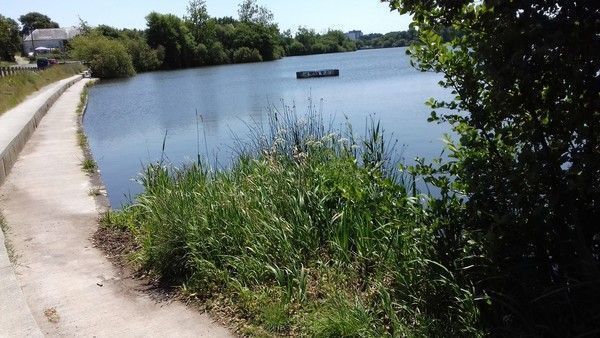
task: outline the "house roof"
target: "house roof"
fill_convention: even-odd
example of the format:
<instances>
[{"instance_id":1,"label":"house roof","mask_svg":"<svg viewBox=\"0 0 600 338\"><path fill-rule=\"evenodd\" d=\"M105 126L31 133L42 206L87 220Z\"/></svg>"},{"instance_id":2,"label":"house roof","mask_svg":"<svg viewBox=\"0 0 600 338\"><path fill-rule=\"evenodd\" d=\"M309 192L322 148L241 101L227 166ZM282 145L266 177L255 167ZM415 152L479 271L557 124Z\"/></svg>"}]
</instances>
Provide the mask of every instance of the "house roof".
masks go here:
<instances>
[{"instance_id":1,"label":"house roof","mask_svg":"<svg viewBox=\"0 0 600 338\"><path fill-rule=\"evenodd\" d=\"M31 41L33 34L33 39L37 41L44 40L69 40L75 36L80 34L79 28L74 27L69 27L65 28L38 29L33 31L30 35L25 38L25 41Z\"/></svg>"}]
</instances>

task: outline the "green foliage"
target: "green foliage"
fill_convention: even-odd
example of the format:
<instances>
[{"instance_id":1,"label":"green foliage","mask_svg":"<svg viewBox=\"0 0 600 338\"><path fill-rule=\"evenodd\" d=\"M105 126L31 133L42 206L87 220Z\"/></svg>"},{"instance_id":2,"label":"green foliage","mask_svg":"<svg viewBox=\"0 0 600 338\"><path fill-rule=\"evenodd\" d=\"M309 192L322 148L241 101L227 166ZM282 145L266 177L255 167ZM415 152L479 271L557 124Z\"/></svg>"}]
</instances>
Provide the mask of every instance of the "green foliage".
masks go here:
<instances>
[{"instance_id":1,"label":"green foliage","mask_svg":"<svg viewBox=\"0 0 600 338\"><path fill-rule=\"evenodd\" d=\"M15 54L20 50L21 46L20 47L19 27L16 21L6 17L0 15L0 61L8 61L13 62Z\"/></svg>"},{"instance_id":2,"label":"green foliage","mask_svg":"<svg viewBox=\"0 0 600 338\"><path fill-rule=\"evenodd\" d=\"M253 23L264 26L272 25L274 18L273 13L267 8L263 6L259 6L256 0L243 0L238 7L238 14L240 22Z\"/></svg>"},{"instance_id":3,"label":"green foliage","mask_svg":"<svg viewBox=\"0 0 600 338\"><path fill-rule=\"evenodd\" d=\"M105 25L100 25L93 28L87 27L82 35L88 38L92 38L99 36L104 37L122 44L126 49L132 61L133 66L136 72L144 72L158 69L162 65L162 61L164 57L164 51L162 48L152 49L146 41L144 31L125 29L119 29ZM96 57L100 58L100 54Z\"/></svg>"},{"instance_id":4,"label":"green foliage","mask_svg":"<svg viewBox=\"0 0 600 338\"><path fill-rule=\"evenodd\" d=\"M202 41L206 39L206 25L210 17L207 10L206 1L204 0L190 0L188 3L186 10L187 10L188 16L184 17L184 21L185 20L196 41Z\"/></svg>"},{"instance_id":5,"label":"green foliage","mask_svg":"<svg viewBox=\"0 0 600 338\"><path fill-rule=\"evenodd\" d=\"M448 192L456 191L467 198L451 205L464 204L462 215L445 213L451 197L438 201L438 212L445 218L452 235L444 239L451 259L466 242L458 236L468 230L481 245L481 253L487 259L464 270L483 298L489 297L491 306L481 303L484 322L494 334L514 336L579 336L596 334L600 329L598 318L600 314L600 229L597 221L600 217L600 135L599 64L598 31L600 4L596 1L541 1L509 2L389 0L391 8L413 15L422 42L411 50L420 69L444 73L443 86L451 88L457 98L447 101L430 100L433 121L450 123L459 137L458 142L449 144L450 160L438 166L422 165L417 169L428 175L426 179ZM443 28L449 26L462 33L447 43L443 42ZM454 260L457 269L465 263Z\"/></svg>"},{"instance_id":6,"label":"green foliage","mask_svg":"<svg viewBox=\"0 0 600 338\"><path fill-rule=\"evenodd\" d=\"M294 55L304 55L306 54L306 50L303 44L300 42L296 40L293 40L289 46L288 49L288 54L293 56Z\"/></svg>"},{"instance_id":7,"label":"green foliage","mask_svg":"<svg viewBox=\"0 0 600 338\"><path fill-rule=\"evenodd\" d=\"M208 51L208 57L210 64L217 65L223 64L227 64L231 62L229 55L220 42L214 42Z\"/></svg>"},{"instance_id":8,"label":"green foliage","mask_svg":"<svg viewBox=\"0 0 600 338\"><path fill-rule=\"evenodd\" d=\"M286 49L288 55L296 55L317 54L355 51L357 47L356 43L345 36L343 32L335 30L331 30L326 33L321 35L316 33L314 30L300 27L294 39L290 37L284 40L287 42Z\"/></svg>"},{"instance_id":9,"label":"green foliage","mask_svg":"<svg viewBox=\"0 0 600 338\"><path fill-rule=\"evenodd\" d=\"M25 72L0 78L0 114L14 107L23 101L29 95L47 85L74 75L79 74L85 70L84 66L80 64L65 64L63 65L55 65L39 72Z\"/></svg>"},{"instance_id":10,"label":"green foliage","mask_svg":"<svg viewBox=\"0 0 600 338\"><path fill-rule=\"evenodd\" d=\"M22 28L21 35L29 34L37 29L52 28L59 28L59 24L53 21L47 16L38 12L30 12L26 14L19 17L19 21L21 22Z\"/></svg>"},{"instance_id":11,"label":"green foliage","mask_svg":"<svg viewBox=\"0 0 600 338\"><path fill-rule=\"evenodd\" d=\"M258 62L262 61L262 57L257 49L251 49L247 47L242 47L237 49L234 53L233 57L234 63L241 63Z\"/></svg>"},{"instance_id":12,"label":"green foliage","mask_svg":"<svg viewBox=\"0 0 600 338\"><path fill-rule=\"evenodd\" d=\"M169 69L174 69L194 66L194 52L196 49L196 43L192 34L183 20L176 16L171 14L160 14L152 11L146 18L148 27L146 33L147 41L151 48L158 49L160 45L164 50L164 56L163 67Z\"/></svg>"},{"instance_id":13,"label":"green foliage","mask_svg":"<svg viewBox=\"0 0 600 338\"><path fill-rule=\"evenodd\" d=\"M91 70L94 76L101 78L115 78L133 76L135 73L131 56L127 51L126 47L120 42L97 34L89 34L76 37L71 42L71 54L73 58L82 60L89 64Z\"/></svg>"},{"instance_id":14,"label":"green foliage","mask_svg":"<svg viewBox=\"0 0 600 338\"><path fill-rule=\"evenodd\" d=\"M170 283L183 285L186 291L202 298L228 299L239 315L261 329L253 331L280 335L355 336L402 336L477 335L477 312L469 286L461 285L450 271L437 262L440 258L435 246L436 225L418 200L408 195L404 186L396 183L388 165L383 135L377 126L365 142L327 131L316 113L297 118L294 111L271 114L271 135L261 135L259 131L230 171L209 172L200 164L177 170L160 164L147 166L142 180L145 190L133 204L111 218L115 223L130 229L140 247L134 259Z\"/></svg>"},{"instance_id":15,"label":"green foliage","mask_svg":"<svg viewBox=\"0 0 600 338\"><path fill-rule=\"evenodd\" d=\"M247 47L257 49L265 61L275 60L280 58L284 55L279 55L277 52L278 38L279 32L277 26L270 26L249 22L241 22L235 26L234 40L233 43L234 48L238 48Z\"/></svg>"},{"instance_id":16,"label":"green foliage","mask_svg":"<svg viewBox=\"0 0 600 338\"><path fill-rule=\"evenodd\" d=\"M360 38L359 43L360 48L386 48L401 47L408 46L417 42L418 42L418 32L413 28L408 29L410 30L405 31L391 32L384 35L380 34L371 34L365 35Z\"/></svg>"},{"instance_id":17,"label":"green foliage","mask_svg":"<svg viewBox=\"0 0 600 338\"><path fill-rule=\"evenodd\" d=\"M142 72L156 70L162 65L162 60L164 56L160 56L160 52L157 50L153 50L147 43L144 38L140 36L138 36L131 38L121 38L122 43L123 43L132 59L133 65L137 73L138 72Z\"/></svg>"},{"instance_id":18,"label":"green foliage","mask_svg":"<svg viewBox=\"0 0 600 338\"><path fill-rule=\"evenodd\" d=\"M91 174L95 173L97 169L97 165L95 161L93 159L89 158L85 158L82 162L81 164L82 168L86 173Z\"/></svg>"}]
</instances>

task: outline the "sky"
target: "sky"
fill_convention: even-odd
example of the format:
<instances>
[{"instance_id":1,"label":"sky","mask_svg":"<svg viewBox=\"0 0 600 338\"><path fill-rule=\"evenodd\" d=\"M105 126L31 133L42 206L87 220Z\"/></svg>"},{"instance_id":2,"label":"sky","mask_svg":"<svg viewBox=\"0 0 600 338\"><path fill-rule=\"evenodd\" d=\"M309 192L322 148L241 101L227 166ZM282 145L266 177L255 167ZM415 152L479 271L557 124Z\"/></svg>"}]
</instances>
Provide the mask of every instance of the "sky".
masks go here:
<instances>
[{"instance_id":1,"label":"sky","mask_svg":"<svg viewBox=\"0 0 600 338\"><path fill-rule=\"evenodd\" d=\"M344 31L361 30L365 33L386 33L391 31L406 30L410 22L410 16L401 16L396 12L391 12L385 3L374 0L259 0L259 4L267 7L274 13L275 19L282 31L288 29L294 31L300 26L313 28L318 32L323 32L330 28ZM34 10L47 15L63 27L79 25L79 16L91 25L105 24L119 28L135 28L142 29L146 27L145 16L152 11L175 14L179 16L185 15L187 0L0 0L0 14L14 19L18 21L18 17ZM241 0L206 0L209 14L214 17L230 16L237 17L237 7Z\"/></svg>"}]
</instances>

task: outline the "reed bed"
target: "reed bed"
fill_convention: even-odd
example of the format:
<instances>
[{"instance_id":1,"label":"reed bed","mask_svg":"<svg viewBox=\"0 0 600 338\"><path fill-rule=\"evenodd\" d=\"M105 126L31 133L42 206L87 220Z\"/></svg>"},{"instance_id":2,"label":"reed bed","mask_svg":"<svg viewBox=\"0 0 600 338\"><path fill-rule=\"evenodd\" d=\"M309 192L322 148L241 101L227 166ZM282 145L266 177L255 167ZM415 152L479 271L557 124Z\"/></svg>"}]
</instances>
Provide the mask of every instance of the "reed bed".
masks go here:
<instances>
[{"instance_id":1,"label":"reed bed","mask_svg":"<svg viewBox=\"0 0 600 338\"><path fill-rule=\"evenodd\" d=\"M322 116L311 108L308 114L299 117L294 108L285 107L281 111L273 110L268 128L253 128L251 140L239 145L239 157L230 169L213 171L200 162L178 168L161 162L147 166L140 178L145 190L132 204L108 217L109 225L132 232L139 249L130 257L137 266L155 274L170 285L178 285L184 293L219 307L229 307L237 318L244 319L238 333L251 336L303 335L329 337L432 336L477 336L482 334L477 325L479 315L471 287L463 282L448 268L439 263L441 254L435 247L441 230L422 199L409 193L398 167L391 164L392 157L380 126L372 122L365 138L356 139L349 128L340 133L325 127Z\"/></svg>"}]
</instances>

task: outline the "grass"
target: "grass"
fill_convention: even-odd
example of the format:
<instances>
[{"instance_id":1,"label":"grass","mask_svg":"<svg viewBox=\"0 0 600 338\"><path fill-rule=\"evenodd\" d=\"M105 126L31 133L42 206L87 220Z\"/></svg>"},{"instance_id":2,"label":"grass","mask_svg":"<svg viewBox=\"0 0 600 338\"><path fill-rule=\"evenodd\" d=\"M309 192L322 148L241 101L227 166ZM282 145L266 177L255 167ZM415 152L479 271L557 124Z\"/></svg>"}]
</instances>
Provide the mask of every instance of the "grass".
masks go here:
<instances>
[{"instance_id":1,"label":"grass","mask_svg":"<svg viewBox=\"0 0 600 338\"><path fill-rule=\"evenodd\" d=\"M77 112L77 115L81 117L83 115L85 108L86 107L89 94L89 88L94 85L94 82L89 82L87 83L86 83L82 92L80 95L80 101L78 104L76 112Z\"/></svg>"},{"instance_id":2,"label":"grass","mask_svg":"<svg viewBox=\"0 0 600 338\"><path fill-rule=\"evenodd\" d=\"M83 91L80 95L80 100L77 107L76 112L79 118L77 134L78 144L82 149L84 153L84 159L82 162L82 168L86 173L91 174L95 173L97 170L97 164L94 160L90 151L89 150L89 145L87 137L84 132L82 124L82 120L85 108L86 107L89 94L89 89L95 82L88 82L84 87ZM89 195L92 196L96 196L100 195L100 191L97 189L93 190L90 190Z\"/></svg>"},{"instance_id":3,"label":"grass","mask_svg":"<svg viewBox=\"0 0 600 338\"><path fill-rule=\"evenodd\" d=\"M93 159L89 158L85 158L82 162L81 167L82 165L82 168L86 173L91 174L95 173L97 170L97 165L95 161Z\"/></svg>"},{"instance_id":4,"label":"grass","mask_svg":"<svg viewBox=\"0 0 600 338\"><path fill-rule=\"evenodd\" d=\"M267 132L255 131L255 137L243 146L238 159L230 170L212 171L200 163L178 168L162 163L147 165L141 180L146 192L138 196L133 204L109 216L108 221L113 227L130 231L139 247L131 259L139 268L152 272L170 285L178 285L189 295L209 302L218 308L230 308L233 316L244 322L237 327L240 334L254 336L299 335L321 337L448 336L477 336L482 334L477 325L479 315L471 288L460 281L450 269L438 263L444 254L435 250L439 229L422 201L407 192L400 173L392 167L380 127L374 123L365 140L358 140L349 132L339 133L326 130L320 116L311 110L307 116L298 117L292 108L281 113L274 112Z\"/></svg>"},{"instance_id":5,"label":"grass","mask_svg":"<svg viewBox=\"0 0 600 338\"><path fill-rule=\"evenodd\" d=\"M0 114L1 114L21 103L27 96L47 85L52 83L69 77L79 73L85 69L83 65L77 64L66 64L64 65L56 65L46 70L39 72L26 72L0 78Z\"/></svg>"}]
</instances>

